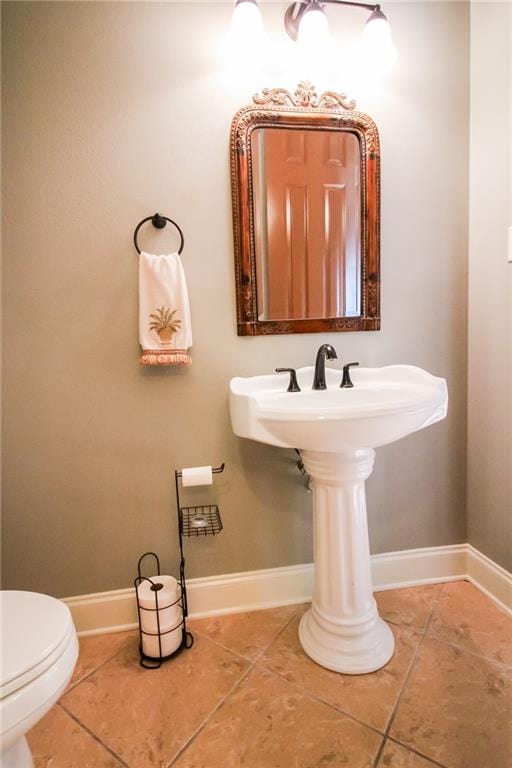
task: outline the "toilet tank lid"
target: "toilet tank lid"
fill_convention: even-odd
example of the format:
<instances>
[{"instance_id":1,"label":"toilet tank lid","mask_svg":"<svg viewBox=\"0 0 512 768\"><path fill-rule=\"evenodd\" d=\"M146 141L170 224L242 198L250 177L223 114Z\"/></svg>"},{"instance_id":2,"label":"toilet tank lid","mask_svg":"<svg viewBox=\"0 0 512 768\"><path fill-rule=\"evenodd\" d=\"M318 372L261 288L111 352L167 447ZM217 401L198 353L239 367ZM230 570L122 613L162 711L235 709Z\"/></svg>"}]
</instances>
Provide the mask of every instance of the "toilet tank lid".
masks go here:
<instances>
[{"instance_id":1,"label":"toilet tank lid","mask_svg":"<svg viewBox=\"0 0 512 768\"><path fill-rule=\"evenodd\" d=\"M61 601L43 594L25 591L3 590L0 594L0 617L1 629L0 686L3 686L40 664L52 653L63 640L72 625L71 614L68 607Z\"/></svg>"}]
</instances>

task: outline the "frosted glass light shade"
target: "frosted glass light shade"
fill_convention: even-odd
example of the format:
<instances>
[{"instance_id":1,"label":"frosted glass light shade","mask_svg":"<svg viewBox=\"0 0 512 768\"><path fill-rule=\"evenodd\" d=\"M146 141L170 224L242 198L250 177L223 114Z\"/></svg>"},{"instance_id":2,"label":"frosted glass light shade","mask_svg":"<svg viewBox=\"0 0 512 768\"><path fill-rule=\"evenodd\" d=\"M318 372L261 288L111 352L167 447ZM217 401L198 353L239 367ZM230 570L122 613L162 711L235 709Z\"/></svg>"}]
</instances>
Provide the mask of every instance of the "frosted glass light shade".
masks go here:
<instances>
[{"instance_id":1,"label":"frosted glass light shade","mask_svg":"<svg viewBox=\"0 0 512 768\"><path fill-rule=\"evenodd\" d=\"M305 11L300 21L297 41L301 48L311 53L320 55L328 44L330 40L329 28L327 18L321 7L316 3L312 3Z\"/></svg>"},{"instance_id":2,"label":"frosted glass light shade","mask_svg":"<svg viewBox=\"0 0 512 768\"><path fill-rule=\"evenodd\" d=\"M233 41L242 48L246 46L250 49L252 49L260 44L263 38L263 23L260 9L254 0L238 0L235 6L232 17L230 34Z\"/></svg>"},{"instance_id":3,"label":"frosted glass light shade","mask_svg":"<svg viewBox=\"0 0 512 768\"><path fill-rule=\"evenodd\" d=\"M362 44L364 56L370 66L382 70L387 70L396 62L398 55L392 40L390 27L386 16L382 11L378 10L372 13L367 21L362 33Z\"/></svg>"}]
</instances>

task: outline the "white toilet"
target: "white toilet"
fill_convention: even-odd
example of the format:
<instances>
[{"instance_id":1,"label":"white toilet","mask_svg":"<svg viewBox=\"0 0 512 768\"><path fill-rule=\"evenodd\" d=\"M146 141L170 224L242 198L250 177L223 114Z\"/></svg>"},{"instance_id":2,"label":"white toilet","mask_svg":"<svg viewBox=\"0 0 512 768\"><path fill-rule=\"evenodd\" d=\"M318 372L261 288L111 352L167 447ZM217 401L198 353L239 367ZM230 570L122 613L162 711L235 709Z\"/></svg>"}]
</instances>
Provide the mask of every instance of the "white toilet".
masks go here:
<instances>
[{"instance_id":1,"label":"white toilet","mask_svg":"<svg viewBox=\"0 0 512 768\"><path fill-rule=\"evenodd\" d=\"M71 677L78 655L78 642L70 611L64 603L47 595L31 592L6 590L0 593L1 641L0 698L0 767L5 768L32 768L33 762L25 735L50 709L64 691Z\"/></svg>"}]
</instances>

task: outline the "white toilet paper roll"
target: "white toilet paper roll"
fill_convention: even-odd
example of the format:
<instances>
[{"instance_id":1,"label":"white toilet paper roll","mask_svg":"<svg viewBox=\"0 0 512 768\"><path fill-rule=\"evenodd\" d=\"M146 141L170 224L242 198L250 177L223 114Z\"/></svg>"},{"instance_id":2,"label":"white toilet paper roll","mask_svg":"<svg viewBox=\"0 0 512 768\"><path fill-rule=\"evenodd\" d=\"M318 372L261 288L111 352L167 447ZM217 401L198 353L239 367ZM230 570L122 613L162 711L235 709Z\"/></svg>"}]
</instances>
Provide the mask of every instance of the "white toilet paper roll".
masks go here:
<instances>
[{"instance_id":1,"label":"white toilet paper roll","mask_svg":"<svg viewBox=\"0 0 512 768\"><path fill-rule=\"evenodd\" d=\"M151 582L143 580L137 588L138 598L140 609L141 631L148 633L157 633L159 621L161 633L171 629L180 623L182 619L182 608L178 601L180 597L180 586L174 577L167 575L158 575L151 577ZM156 611L155 594L158 598L158 611ZM160 589L154 590L153 586L163 585Z\"/></svg>"},{"instance_id":2,"label":"white toilet paper roll","mask_svg":"<svg viewBox=\"0 0 512 768\"><path fill-rule=\"evenodd\" d=\"M155 592L157 592L158 602L160 606L169 604L178 598L179 594L179 588L177 580L173 576L167 575L155 575L147 578L151 580L144 579L137 588L139 602L142 607L155 608ZM155 590L152 586L162 584L162 588Z\"/></svg>"},{"instance_id":3,"label":"white toilet paper roll","mask_svg":"<svg viewBox=\"0 0 512 768\"><path fill-rule=\"evenodd\" d=\"M182 468L182 483L184 487L203 485L211 485L213 481L212 472L212 466L201 466L199 467Z\"/></svg>"},{"instance_id":4,"label":"white toilet paper roll","mask_svg":"<svg viewBox=\"0 0 512 768\"><path fill-rule=\"evenodd\" d=\"M176 651L182 642L183 634L183 626L179 626L174 630L166 634L161 635L161 656L165 657ZM160 646L157 636L142 634L142 648L145 655L151 658L160 658Z\"/></svg>"}]
</instances>

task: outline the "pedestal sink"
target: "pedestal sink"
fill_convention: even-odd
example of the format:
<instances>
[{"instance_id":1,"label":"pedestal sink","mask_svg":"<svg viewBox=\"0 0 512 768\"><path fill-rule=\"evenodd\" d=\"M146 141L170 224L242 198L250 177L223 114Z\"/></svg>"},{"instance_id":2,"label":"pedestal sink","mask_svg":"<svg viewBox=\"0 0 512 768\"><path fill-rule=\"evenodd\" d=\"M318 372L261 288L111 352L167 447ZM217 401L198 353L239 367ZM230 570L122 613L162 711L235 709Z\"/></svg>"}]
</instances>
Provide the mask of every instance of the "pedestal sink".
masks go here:
<instances>
[{"instance_id":1,"label":"pedestal sink","mask_svg":"<svg viewBox=\"0 0 512 768\"><path fill-rule=\"evenodd\" d=\"M372 589L364 482L372 471L376 447L395 441L446 417L448 397L446 381L414 366L399 365L379 368L359 368L352 371L353 388L340 389L341 372L330 368L326 370L327 390L312 391L313 366L296 371L301 392L287 392L288 374L266 375L232 379L230 383L230 407L233 430L238 436L281 447L300 449L305 468L313 480L314 536L314 594L311 608L301 619L299 634L303 649L314 661L329 669L350 674L360 674L375 671L387 663L394 653L394 638L387 624L379 617Z\"/></svg>"}]
</instances>

